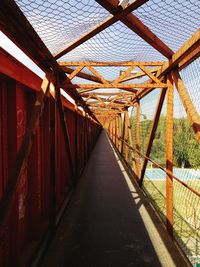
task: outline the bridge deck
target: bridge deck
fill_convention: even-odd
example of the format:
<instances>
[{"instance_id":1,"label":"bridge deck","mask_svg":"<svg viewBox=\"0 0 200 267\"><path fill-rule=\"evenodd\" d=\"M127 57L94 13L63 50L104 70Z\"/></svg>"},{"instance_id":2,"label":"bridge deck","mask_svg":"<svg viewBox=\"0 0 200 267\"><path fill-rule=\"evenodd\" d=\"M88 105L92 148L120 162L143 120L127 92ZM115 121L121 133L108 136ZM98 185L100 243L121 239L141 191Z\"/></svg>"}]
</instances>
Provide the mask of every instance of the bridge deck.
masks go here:
<instances>
[{"instance_id":1,"label":"bridge deck","mask_svg":"<svg viewBox=\"0 0 200 267\"><path fill-rule=\"evenodd\" d=\"M186 266L186 264L173 243L169 238L161 223L153 213L150 207L136 186L132 185L127 175L115 153L105 133L106 132L102 132L81 179L59 226L55 236L51 243L43 260L40 266L60 266L81 267L85 266L89 267L108 266L119 267L128 266L171 266Z\"/></svg>"}]
</instances>

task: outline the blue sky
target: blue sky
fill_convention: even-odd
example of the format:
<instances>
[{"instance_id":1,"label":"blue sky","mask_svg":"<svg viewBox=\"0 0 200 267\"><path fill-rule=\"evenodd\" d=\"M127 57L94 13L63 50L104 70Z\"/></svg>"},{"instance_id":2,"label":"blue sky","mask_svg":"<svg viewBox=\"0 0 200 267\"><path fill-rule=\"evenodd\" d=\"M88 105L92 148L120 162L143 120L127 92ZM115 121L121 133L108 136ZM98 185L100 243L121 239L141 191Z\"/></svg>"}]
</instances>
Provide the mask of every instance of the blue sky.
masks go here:
<instances>
[{"instance_id":1,"label":"blue sky","mask_svg":"<svg viewBox=\"0 0 200 267\"><path fill-rule=\"evenodd\" d=\"M195 60L191 65L181 72L183 79L191 97L196 108L200 114L199 98L200 100L200 77L198 72L196 72L196 69L199 68L200 59ZM7 37L0 31L0 46L11 54L40 77L43 78L44 76L44 72L27 56ZM145 98L144 97L143 104L144 110L147 109L147 117L152 118L157 100L157 97L155 97L155 93L158 94L158 91L153 94L151 94ZM178 95L175 90L175 98L174 113L175 117L180 117L187 116L180 101ZM72 102L74 102L63 90L62 93L63 95ZM165 115L165 108L164 106L163 112ZM75 79L74 82L78 82L78 79ZM84 83L83 79L80 83Z\"/></svg>"}]
</instances>

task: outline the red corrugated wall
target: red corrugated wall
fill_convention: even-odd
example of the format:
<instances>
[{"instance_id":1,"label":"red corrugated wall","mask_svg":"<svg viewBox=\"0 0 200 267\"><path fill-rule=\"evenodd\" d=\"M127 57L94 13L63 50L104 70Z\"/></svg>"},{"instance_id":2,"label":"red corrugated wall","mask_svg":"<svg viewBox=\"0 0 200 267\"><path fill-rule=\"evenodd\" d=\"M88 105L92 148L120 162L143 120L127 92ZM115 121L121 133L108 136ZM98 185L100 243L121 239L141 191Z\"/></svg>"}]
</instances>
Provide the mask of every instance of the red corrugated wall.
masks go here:
<instances>
[{"instance_id":1,"label":"red corrugated wall","mask_svg":"<svg viewBox=\"0 0 200 267\"><path fill-rule=\"evenodd\" d=\"M50 154L50 98L48 98L45 104L43 112L33 138L31 151L27 161L24 165L15 197L8 219L0 231L0 266L28 266L33 255L42 239L49 228L51 203L50 199L51 191L50 171L51 167ZM0 200L2 201L6 187L9 183L18 150L21 144L33 107L37 92L40 88L42 80L4 51L0 49L0 92ZM80 111L76 112L73 105L63 99L65 116L68 129L73 162L75 167L76 177L78 177L83 169L100 131L101 127L90 118L83 116ZM72 170L70 169L69 156L65 148L65 143L58 110L56 110L55 123L55 174L56 184L55 188L56 208L56 214L58 214L60 208L68 193L72 178Z\"/></svg>"}]
</instances>

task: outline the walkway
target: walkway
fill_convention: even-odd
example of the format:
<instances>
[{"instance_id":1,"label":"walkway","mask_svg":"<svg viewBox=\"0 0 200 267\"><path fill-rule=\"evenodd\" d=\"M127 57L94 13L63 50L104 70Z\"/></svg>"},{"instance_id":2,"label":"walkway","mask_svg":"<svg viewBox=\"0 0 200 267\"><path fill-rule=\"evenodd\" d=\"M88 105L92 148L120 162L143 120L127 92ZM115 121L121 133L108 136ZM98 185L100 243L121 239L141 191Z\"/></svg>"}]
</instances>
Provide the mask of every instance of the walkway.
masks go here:
<instances>
[{"instance_id":1,"label":"walkway","mask_svg":"<svg viewBox=\"0 0 200 267\"><path fill-rule=\"evenodd\" d=\"M102 132L89 161L87 166L55 235L43 261L41 266L56 267L99 267L150 266L154 267L159 266L186 266L186 264L165 232L159 220L153 214L150 207L137 188L131 184L129 179L116 156L105 133L106 132ZM151 220L155 221L155 227ZM149 209L151 216L148 215ZM161 238L164 238L164 243ZM163 237L160 236L159 231ZM175 259L176 263L172 260Z\"/></svg>"}]
</instances>

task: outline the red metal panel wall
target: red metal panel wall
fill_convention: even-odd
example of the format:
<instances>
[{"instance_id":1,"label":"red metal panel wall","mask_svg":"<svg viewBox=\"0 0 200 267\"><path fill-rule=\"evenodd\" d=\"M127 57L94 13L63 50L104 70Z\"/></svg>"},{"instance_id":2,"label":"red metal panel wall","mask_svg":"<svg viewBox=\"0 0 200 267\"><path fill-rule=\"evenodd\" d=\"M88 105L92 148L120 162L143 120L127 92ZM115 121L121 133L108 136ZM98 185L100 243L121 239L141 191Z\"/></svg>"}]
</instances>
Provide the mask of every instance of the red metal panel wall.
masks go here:
<instances>
[{"instance_id":1,"label":"red metal panel wall","mask_svg":"<svg viewBox=\"0 0 200 267\"><path fill-rule=\"evenodd\" d=\"M50 159L50 99L48 98L45 103L43 112L33 138L31 150L28 159L23 166L19 184L15 196L15 201L11 208L8 219L0 231L0 266L29 266L30 260L40 241L49 228L51 203L50 197L51 191L50 172L51 168ZM38 90L39 78L28 70L20 63L19 63L6 53L2 55L2 50L0 50L0 58L7 63L2 67L0 64L0 200L2 201L6 187L11 177L17 154L23 139L27 124L30 118ZM72 159L75 167L76 175L80 174L86 162L100 130L100 126L92 120L73 110L73 105L64 100L66 123L68 128ZM72 181L72 171L70 167L69 155L66 151L64 137L58 110L56 110L55 123L55 153L56 205L58 213L69 189L70 182ZM30 87L28 86L29 82L29 74L30 76ZM22 77L21 73L27 77Z\"/></svg>"}]
</instances>

